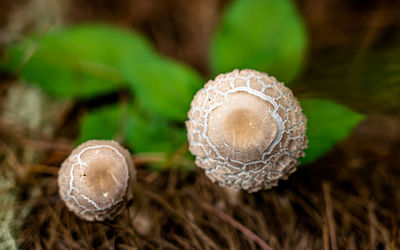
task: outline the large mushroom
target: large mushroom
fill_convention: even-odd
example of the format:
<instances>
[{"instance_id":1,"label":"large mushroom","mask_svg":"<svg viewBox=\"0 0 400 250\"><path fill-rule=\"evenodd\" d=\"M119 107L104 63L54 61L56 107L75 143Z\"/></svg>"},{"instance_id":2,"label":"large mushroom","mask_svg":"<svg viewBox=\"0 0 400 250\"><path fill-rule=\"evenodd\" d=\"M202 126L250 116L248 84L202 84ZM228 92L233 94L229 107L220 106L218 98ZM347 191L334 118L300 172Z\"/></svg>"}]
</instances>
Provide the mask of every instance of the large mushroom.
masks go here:
<instances>
[{"instance_id":1,"label":"large mushroom","mask_svg":"<svg viewBox=\"0 0 400 250\"><path fill-rule=\"evenodd\" d=\"M131 188L127 188L135 182L136 175L132 159L129 151L120 146L117 142L104 140L91 140L82 144L72 151L68 158L63 162L59 172L58 181L59 189L59 193L66 206L80 218L90 221L102 221L106 219L112 219L121 212L123 206L131 195Z\"/></svg>"},{"instance_id":2,"label":"large mushroom","mask_svg":"<svg viewBox=\"0 0 400 250\"><path fill-rule=\"evenodd\" d=\"M299 103L293 95L292 91L279 82L275 78L254 70L234 70L233 72L217 76L215 80L208 82L196 95L191 104L191 108L188 114L189 118L186 124L188 130L189 148L192 154L196 155L196 165L204 169L207 176L213 181L237 190L242 189L252 192L276 186L279 179L285 178L296 170L300 157L304 155L303 151L307 146L306 132L306 120Z\"/></svg>"}]
</instances>

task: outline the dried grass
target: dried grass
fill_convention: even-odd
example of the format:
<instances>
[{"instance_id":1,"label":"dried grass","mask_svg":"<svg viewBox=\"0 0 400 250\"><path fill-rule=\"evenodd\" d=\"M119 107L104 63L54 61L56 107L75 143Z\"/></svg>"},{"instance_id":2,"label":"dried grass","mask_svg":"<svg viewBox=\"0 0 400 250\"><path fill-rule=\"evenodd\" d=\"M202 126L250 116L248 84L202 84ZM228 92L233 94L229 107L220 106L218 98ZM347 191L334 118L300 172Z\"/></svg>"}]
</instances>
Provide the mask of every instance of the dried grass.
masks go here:
<instances>
[{"instance_id":1,"label":"dried grass","mask_svg":"<svg viewBox=\"0 0 400 250\"><path fill-rule=\"evenodd\" d=\"M37 187L40 193L37 198L24 200L19 197L19 205L32 204L34 208L26 220L17 238L23 249L161 249L258 249L269 246L275 249L398 249L400 245L399 235L400 215L400 190L397 184L400 174L400 162L397 153L400 143L400 122L395 119L380 117L371 119L360 125L352 136L319 162L309 166L302 167L286 181L282 181L276 189L250 194L242 192L233 194L210 182L201 172L181 173L173 170L165 172L150 172L139 166L138 184L134 188L135 200L128 204L126 211L116 221L101 223L85 222L70 213L57 194L56 175L57 166L46 166L55 170L44 173L33 172L29 178L35 179L19 185L22 190L31 190ZM371 133L378 124L384 128L384 132ZM371 145L369 140L375 140L376 146ZM378 157L385 151L386 157ZM144 159L135 159L142 164ZM382 139L376 140L375 135Z\"/></svg>"},{"instance_id":2,"label":"dried grass","mask_svg":"<svg viewBox=\"0 0 400 250\"><path fill-rule=\"evenodd\" d=\"M382 117L372 117L358 127L350 138L340 144L330 153L312 165L300 167L287 181L282 181L276 189L250 194L242 192L234 194L210 182L201 171L182 173L173 170L162 172L150 172L143 166L155 159L148 157L133 157L139 166L138 184L134 188L135 198L116 221L102 223L84 222L69 212L58 196L56 182L58 166L67 155L73 143L60 137L74 138L76 134L76 124L62 124L55 138L27 138L23 127L11 126L0 116L0 185L0 248L11 249L18 246L22 249L241 249L257 249L268 246L278 249L400 249L400 189L397 184L400 177L400 123L398 118ZM227 1L210 0L182 1L171 0L159 5L157 1L122 1L111 9L107 1L96 1L96 9L90 1L70 1L72 8L64 11L66 23L93 20L103 20L138 29L147 35L161 52L187 62L206 75L209 71L207 63L208 43L211 33L219 20L221 8ZM394 15L395 7L387 8L387 2L375 11L356 11L345 6L352 4L347 1L310 1L298 1L306 18L312 41L312 48L320 55L326 51L346 45L353 46L362 39L360 54L366 53L387 27L398 28L398 15ZM26 150L33 150L42 156L40 161L30 164L18 161ZM10 13L0 11L1 25L7 27ZM0 94L4 95L9 79L1 78ZM13 9L23 8L28 1L15 1ZM18 30L26 29L26 21L21 20L22 24L15 23L8 27L18 26ZM360 28L368 31L365 36L356 36ZM374 107L385 107L382 97ZM318 81L309 81L314 89ZM314 64L321 68L319 59ZM381 15L382 10L389 14Z\"/></svg>"}]
</instances>

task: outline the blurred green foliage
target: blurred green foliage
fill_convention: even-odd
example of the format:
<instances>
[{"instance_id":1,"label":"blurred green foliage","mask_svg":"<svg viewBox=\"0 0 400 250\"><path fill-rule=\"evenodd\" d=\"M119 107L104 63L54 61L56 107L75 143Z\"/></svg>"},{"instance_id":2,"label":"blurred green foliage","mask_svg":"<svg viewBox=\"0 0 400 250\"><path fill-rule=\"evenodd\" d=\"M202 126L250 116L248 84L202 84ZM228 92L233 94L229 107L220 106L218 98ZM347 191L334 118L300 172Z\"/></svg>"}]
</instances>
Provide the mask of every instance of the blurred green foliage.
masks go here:
<instances>
[{"instance_id":1,"label":"blurred green foliage","mask_svg":"<svg viewBox=\"0 0 400 250\"><path fill-rule=\"evenodd\" d=\"M25 80L39 84L42 89L48 93L60 97L68 97L89 98L116 90L119 84L124 83L119 67L122 57L128 54L135 58L153 53L151 46L138 34L123 32L112 27L102 26L84 25L70 28L50 31L42 38L34 37L21 43L10 46L6 54L6 58L0 66L4 69L18 73ZM31 52L35 53L29 58Z\"/></svg>"},{"instance_id":2,"label":"blurred green foliage","mask_svg":"<svg viewBox=\"0 0 400 250\"><path fill-rule=\"evenodd\" d=\"M197 73L186 67L172 60L161 58L146 56L139 60L131 59L135 57L125 57L122 69L124 76L125 76L132 91L143 105L151 111L157 114L173 120L183 121L186 119L190 104L194 94L197 90L201 88L204 81Z\"/></svg>"},{"instance_id":3,"label":"blurred green foliage","mask_svg":"<svg viewBox=\"0 0 400 250\"><path fill-rule=\"evenodd\" d=\"M204 81L198 73L188 67L170 59L161 56L152 48L149 42L138 34L124 31L113 27L102 25L85 25L51 31L40 40L32 39L10 46L1 62L0 67L4 70L18 74L29 83L37 84L46 92L57 97L88 99L107 93L117 91L121 85L130 90L133 98L124 104L116 104L93 110L83 116L81 121L79 143L91 139L117 139L124 142L137 152L163 152L172 153L180 148L186 141L186 132L182 125L176 122L183 122L190 107L191 100L197 90L202 87ZM34 50L33 55L28 58L30 50Z\"/></svg>"},{"instance_id":4,"label":"blurred green foliage","mask_svg":"<svg viewBox=\"0 0 400 250\"><path fill-rule=\"evenodd\" d=\"M91 139L116 139L125 143L137 152L161 152L172 153L185 143L186 139L186 134L184 129L175 126L169 123L167 119L153 114L140 113L139 109L127 104L116 104L94 110L84 116L81 122L80 135L78 144Z\"/></svg>"},{"instance_id":5,"label":"blurred green foliage","mask_svg":"<svg viewBox=\"0 0 400 250\"><path fill-rule=\"evenodd\" d=\"M228 8L223 17L222 23L214 37L211 48L211 61L214 75L223 72L229 72L236 68L245 69L245 68L254 69L265 72L277 77L280 81L289 82L294 78L299 71L302 65L307 42L305 30L301 19L290 0L236 0Z\"/></svg>"},{"instance_id":6,"label":"blurred green foliage","mask_svg":"<svg viewBox=\"0 0 400 250\"><path fill-rule=\"evenodd\" d=\"M366 118L362 115L353 111L346 107L337 103L324 99L303 99L301 103L303 111L307 118L307 132L306 132L309 142L308 147L305 151L306 157L301 159L301 163L304 164L310 163L317 159L332 148L337 142L345 138L359 122Z\"/></svg>"},{"instance_id":7,"label":"blurred green foliage","mask_svg":"<svg viewBox=\"0 0 400 250\"><path fill-rule=\"evenodd\" d=\"M37 84L47 93L59 97L86 99L116 91L122 86L130 91L132 98L122 103L113 104L90 111L82 117L78 143L91 139L116 139L125 143L136 152L159 152L172 154L181 148L186 142L186 132L183 122L186 118L192 98L205 81L197 72L171 59L163 57L156 52L145 38L138 34L103 25L91 24L49 31L43 38L32 38L9 47L0 65L2 69L17 74L28 82ZM306 36L301 21L290 0L236 0L228 8L212 43L211 63L214 74L229 71L235 68L253 68L276 75L278 79L288 81L293 79L301 67L306 46ZM342 106L326 100L302 100L309 124L307 132L310 142L306 153L308 157L302 162L309 163L327 151L339 140L343 139L363 117Z\"/></svg>"},{"instance_id":8,"label":"blurred green foliage","mask_svg":"<svg viewBox=\"0 0 400 250\"><path fill-rule=\"evenodd\" d=\"M83 118L81 122L80 131L80 136L78 139L78 143L82 143L88 140L93 139L118 139L122 136L121 133L127 125L127 121L126 117L128 114L128 107L122 104L120 105L119 104L103 107L92 111L86 114Z\"/></svg>"}]
</instances>

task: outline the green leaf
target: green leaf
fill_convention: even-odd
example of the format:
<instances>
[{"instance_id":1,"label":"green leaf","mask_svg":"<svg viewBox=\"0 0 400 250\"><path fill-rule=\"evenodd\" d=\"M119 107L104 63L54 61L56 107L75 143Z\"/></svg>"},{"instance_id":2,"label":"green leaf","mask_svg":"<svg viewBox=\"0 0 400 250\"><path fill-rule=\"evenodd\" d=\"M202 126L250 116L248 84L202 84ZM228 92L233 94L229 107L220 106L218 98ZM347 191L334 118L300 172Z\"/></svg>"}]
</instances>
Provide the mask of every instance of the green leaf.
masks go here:
<instances>
[{"instance_id":1,"label":"green leaf","mask_svg":"<svg viewBox=\"0 0 400 250\"><path fill-rule=\"evenodd\" d=\"M124 137L123 133L127 118L127 107L122 105L112 105L95 110L91 111L83 117L80 126L80 135L78 141L78 143L93 139L114 139L118 140Z\"/></svg>"},{"instance_id":2,"label":"green leaf","mask_svg":"<svg viewBox=\"0 0 400 250\"><path fill-rule=\"evenodd\" d=\"M115 28L99 25L83 25L80 26L57 30L52 30L41 39L29 39L9 47L0 65L1 69L19 74L26 80L37 84L48 93L60 97L75 97L88 98L115 90L124 81L119 69L121 57L130 54L132 60L139 60L144 55L155 53L147 41L137 34L125 32Z\"/></svg>"},{"instance_id":3,"label":"green leaf","mask_svg":"<svg viewBox=\"0 0 400 250\"><path fill-rule=\"evenodd\" d=\"M307 135L309 142L308 147L305 151L305 158L301 159L301 163L304 164L311 163L328 151L339 141L345 138L359 122L366 118L361 114L357 113L344 106L334 102L322 99L302 99L301 104L304 112L307 118Z\"/></svg>"},{"instance_id":4,"label":"green leaf","mask_svg":"<svg viewBox=\"0 0 400 250\"><path fill-rule=\"evenodd\" d=\"M301 67L306 46L306 34L302 21L293 4L290 0L236 0L228 8L223 16L222 23L214 37L211 46L211 61L214 74L231 71L236 68L242 69L247 68L263 71L275 76L281 81L287 82L293 79Z\"/></svg>"},{"instance_id":5,"label":"green leaf","mask_svg":"<svg viewBox=\"0 0 400 250\"><path fill-rule=\"evenodd\" d=\"M190 103L197 90L201 88L204 81L197 73L185 66L171 60L157 56L149 56L143 57L140 61L134 60L127 56L123 66L123 72L133 92L146 109L157 114L169 119L180 121L184 121L187 117L187 113L190 107Z\"/></svg>"},{"instance_id":6,"label":"green leaf","mask_svg":"<svg viewBox=\"0 0 400 250\"><path fill-rule=\"evenodd\" d=\"M169 153L177 150L186 140L186 131L182 128L177 128L170 125L167 122L164 118L154 116L150 117L139 114L136 110L131 110L128 117L128 122L126 128L126 143L136 152L164 152Z\"/></svg>"},{"instance_id":7,"label":"green leaf","mask_svg":"<svg viewBox=\"0 0 400 250\"><path fill-rule=\"evenodd\" d=\"M146 114L140 114L135 108L124 105L111 105L90 112L84 116L81 122L80 130L79 143L92 139L114 139L120 141L124 141L131 149L137 153L148 152L160 152L169 153L175 151L186 142L186 131L182 128L175 127L167 122L164 118L153 116Z\"/></svg>"}]
</instances>

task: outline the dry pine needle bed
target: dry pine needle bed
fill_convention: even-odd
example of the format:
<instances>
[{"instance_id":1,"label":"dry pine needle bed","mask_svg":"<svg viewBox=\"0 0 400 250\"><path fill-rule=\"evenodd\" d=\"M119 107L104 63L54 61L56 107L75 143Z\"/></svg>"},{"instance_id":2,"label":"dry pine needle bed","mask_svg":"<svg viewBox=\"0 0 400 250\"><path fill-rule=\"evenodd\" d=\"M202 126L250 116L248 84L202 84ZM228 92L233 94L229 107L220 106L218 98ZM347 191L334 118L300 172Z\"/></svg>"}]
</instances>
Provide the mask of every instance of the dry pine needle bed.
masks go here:
<instances>
[{"instance_id":1,"label":"dry pine needle bed","mask_svg":"<svg viewBox=\"0 0 400 250\"><path fill-rule=\"evenodd\" d=\"M201 172L183 173L174 171L164 172L149 172L142 165L138 170L138 183L134 190L135 200L128 204L128 208L116 221L100 223L87 222L80 219L68 211L58 194L56 180L58 167L49 165L29 174L19 186L25 191L35 189L40 193L37 198L25 200L22 196L16 210L28 205L33 205L33 209L25 220L18 239L23 249L133 249L259 249L269 247L276 249L399 249L399 231L400 191L397 185L400 174L400 159L397 153L400 143L398 127L399 121L383 117L374 117L362 123L350 137L332 152L314 164L306 167L301 167L286 181L282 181L277 188L252 194L241 192L236 194L229 192L212 183ZM141 166L146 160L134 157L136 163ZM58 155L48 161L62 161L63 156ZM386 129L375 130L379 125ZM378 146L370 147L372 141Z\"/></svg>"}]
</instances>

